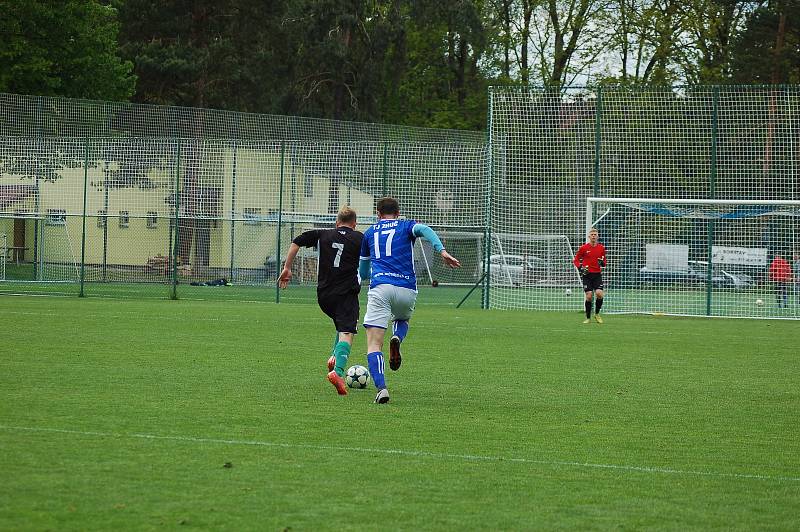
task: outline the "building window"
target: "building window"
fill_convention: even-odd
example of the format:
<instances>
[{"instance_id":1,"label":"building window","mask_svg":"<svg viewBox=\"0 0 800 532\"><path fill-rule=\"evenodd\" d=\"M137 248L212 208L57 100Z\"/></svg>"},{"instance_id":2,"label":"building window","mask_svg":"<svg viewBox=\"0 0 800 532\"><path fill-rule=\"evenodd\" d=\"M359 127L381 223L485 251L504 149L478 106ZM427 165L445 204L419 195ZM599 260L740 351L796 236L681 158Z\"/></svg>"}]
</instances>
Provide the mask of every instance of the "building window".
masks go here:
<instances>
[{"instance_id":1,"label":"building window","mask_svg":"<svg viewBox=\"0 0 800 532\"><path fill-rule=\"evenodd\" d=\"M66 211L63 209L48 209L47 212L46 225L55 226L62 225L66 225Z\"/></svg>"},{"instance_id":2,"label":"building window","mask_svg":"<svg viewBox=\"0 0 800 532\"><path fill-rule=\"evenodd\" d=\"M119 227L121 228L125 228L129 227L130 220L129 211L119 211Z\"/></svg>"},{"instance_id":3,"label":"building window","mask_svg":"<svg viewBox=\"0 0 800 532\"><path fill-rule=\"evenodd\" d=\"M158 219L156 211L147 211L146 227L149 229L153 229L157 228L158 223Z\"/></svg>"},{"instance_id":4,"label":"building window","mask_svg":"<svg viewBox=\"0 0 800 532\"><path fill-rule=\"evenodd\" d=\"M261 215L261 208L243 208L244 224L247 225L257 225L260 223Z\"/></svg>"},{"instance_id":5,"label":"building window","mask_svg":"<svg viewBox=\"0 0 800 532\"><path fill-rule=\"evenodd\" d=\"M104 209L102 209L97 211L97 227L100 228L105 228L107 225L107 211Z\"/></svg>"}]
</instances>

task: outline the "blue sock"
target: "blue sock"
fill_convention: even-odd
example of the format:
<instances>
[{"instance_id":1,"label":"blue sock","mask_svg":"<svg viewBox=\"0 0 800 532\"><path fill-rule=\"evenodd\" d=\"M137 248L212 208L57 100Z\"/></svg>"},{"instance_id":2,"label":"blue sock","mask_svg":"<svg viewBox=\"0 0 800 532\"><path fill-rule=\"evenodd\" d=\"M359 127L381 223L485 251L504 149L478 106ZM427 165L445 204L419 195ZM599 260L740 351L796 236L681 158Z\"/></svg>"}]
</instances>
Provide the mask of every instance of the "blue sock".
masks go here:
<instances>
[{"instance_id":1,"label":"blue sock","mask_svg":"<svg viewBox=\"0 0 800 532\"><path fill-rule=\"evenodd\" d=\"M399 337L400 341L402 342L407 334L409 329L409 324L408 320L395 320L393 327L393 334Z\"/></svg>"},{"instance_id":2,"label":"blue sock","mask_svg":"<svg viewBox=\"0 0 800 532\"><path fill-rule=\"evenodd\" d=\"M367 355L369 369L374 383L377 389L386 389L384 371L384 358L382 352L372 352Z\"/></svg>"}]
</instances>

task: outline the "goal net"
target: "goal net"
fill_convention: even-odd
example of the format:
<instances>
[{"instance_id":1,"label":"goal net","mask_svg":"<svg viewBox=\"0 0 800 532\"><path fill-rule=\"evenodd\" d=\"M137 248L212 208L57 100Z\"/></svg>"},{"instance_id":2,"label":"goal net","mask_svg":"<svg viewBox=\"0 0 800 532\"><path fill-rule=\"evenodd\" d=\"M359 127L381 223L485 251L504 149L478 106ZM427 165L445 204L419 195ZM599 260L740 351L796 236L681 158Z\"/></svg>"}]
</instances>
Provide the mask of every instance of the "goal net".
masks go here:
<instances>
[{"instance_id":1,"label":"goal net","mask_svg":"<svg viewBox=\"0 0 800 532\"><path fill-rule=\"evenodd\" d=\"M586 231L595 226L600 232L600 240L607 248L608 267L603 274L608 295L604 305L606 312L651 313L696 316L797 318L800 314L800 258L797 240L800 235L800 201L621 198L603 198L589 197L586 206Z\"/></svg>"},{"instance_id":2,"label":"goal net","mask_svg":"<svg viewBox=\"0 0 800 532\"><path fill-rule=\"evenodd\" d=\"M40 221L37 260L37 280L55 282L77 282L80 278L81 236L81 218L77 217L51 213L48 217Z\"/></svg>"},{"instance_id":3,"label":"goal net","mask_svg":"<svg viewBox=\"0 0 800 532\"><path fill-rule=\"evenodd\" d=\"M575 298L579 297L581 285L576 271L572 264L574 254L568 237L564 235L493 233L491 237L488 270L490 283L489 304L490 308L507 309L566 310L575 308Z\"/></svg>"},{"instance_id":4,"label":"goal net","mask_svg":"<svg viewBox=\"0 0 800 532\"><path fill-rule=\"evenodd\" d=\"M419 238L415 241L414 254L415 269L418 286L472 286L481 281L483 270L482 260L484 253L484 232L455 231L441 230L434 228L447 251L461 262L461 268L456 269L448 268L441 258L437 256L430 243L426 240Z\"/></svg>"}]
</instances>

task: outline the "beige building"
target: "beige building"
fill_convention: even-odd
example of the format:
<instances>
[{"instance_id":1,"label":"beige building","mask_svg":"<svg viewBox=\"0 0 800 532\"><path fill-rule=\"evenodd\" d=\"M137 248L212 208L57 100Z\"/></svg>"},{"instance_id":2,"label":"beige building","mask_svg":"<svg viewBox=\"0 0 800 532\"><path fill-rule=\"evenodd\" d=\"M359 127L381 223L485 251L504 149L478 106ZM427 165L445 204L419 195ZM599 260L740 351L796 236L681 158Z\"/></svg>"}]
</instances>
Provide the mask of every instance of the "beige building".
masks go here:
<instances>
[{"instance_id":1,"label":"beige building","mask_svg":"<svg viewBox=\"0 0 800 532\"><path fill-rule=\"evenodd\" d=\"M80 155L60 157L78 164L64 164L54 172L55 178L35 180L32 176L4 173L0 175L0 235L6 234L7 258L24 262L39 261L45 263L80 264L84 205L84 179L86 183L86 248L87 280L96 277L99 265L105 271L141 271L149 277L160 275L174 241L174 209L176 174L173 160L166 159L145 169L131 169L131 161L90 160L86 170ZM198 156L182 160L179 235L181 242L178 253L184 272L232 268L246 270L262 270L270 258L283 255L294 233L333 219L313 214L327 212L332 179L324 175L312 175L301 167L284 164L281 190L281 154L272 147L265 149L234 149L228 145L204 143ZM346 180L340 178L338 188L339 204L350 204L364 217L372 214L375 198L347 185ZM282 217L281 250L278 250L278 212Z\"/></svg>"}]
</instances>

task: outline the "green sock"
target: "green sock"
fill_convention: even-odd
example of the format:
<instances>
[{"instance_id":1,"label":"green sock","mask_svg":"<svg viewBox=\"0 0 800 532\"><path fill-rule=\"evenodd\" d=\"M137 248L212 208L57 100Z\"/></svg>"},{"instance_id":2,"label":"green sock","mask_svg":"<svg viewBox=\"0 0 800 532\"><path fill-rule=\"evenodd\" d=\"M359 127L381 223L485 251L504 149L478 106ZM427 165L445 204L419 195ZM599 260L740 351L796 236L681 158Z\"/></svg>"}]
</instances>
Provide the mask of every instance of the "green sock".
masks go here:
<instances>
[{"instance_id":1,"label":"green sock","mask_svg":"<svg viewBox=\"0 0 800 532\"><path fill-rule=\"evenodd\" d=\"M331 355L335 357L335 351L337 346L339 342L339 334L340 333L336 332L333 343L332 344L331 351Z\"/></svg>"},{"instance_id":2,"label":"green sock","mask_svg":"<svg viewBox=\"0 0 800 532\"><path fill-rule=\"evenodd\" d=\"M335 371L341 378L344 374L344 369L347 363L348 358L351 351L351 344L341 341L336 344L334 351L335 361Z\"/></svg>"}]
</instances>

